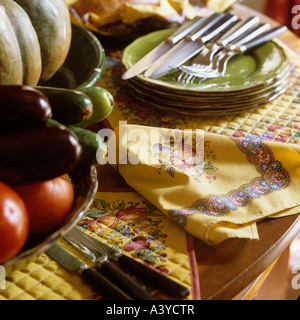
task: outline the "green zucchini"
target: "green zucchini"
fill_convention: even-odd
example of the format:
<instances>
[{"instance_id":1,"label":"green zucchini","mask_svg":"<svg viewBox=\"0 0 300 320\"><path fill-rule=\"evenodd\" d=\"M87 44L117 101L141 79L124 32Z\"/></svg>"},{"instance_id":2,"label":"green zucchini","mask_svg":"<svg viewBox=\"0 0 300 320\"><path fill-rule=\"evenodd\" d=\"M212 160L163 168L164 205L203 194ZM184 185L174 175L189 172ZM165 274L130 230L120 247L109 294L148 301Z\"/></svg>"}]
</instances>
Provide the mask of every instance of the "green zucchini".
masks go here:
<instances>
[{"instance_id":1,"label":"green zucchini","mask_svg":"<svg viewBox=\"0 0 300 320\"><path fill-rule=\"evenodd\" d=\"M90 87L86 88L79 89L90 98L93 104L93 113L91 117L87 120L82 121L74 125L78 127L84 128L99 122L105 119L109 116L113 109L114 105L114 100L112 95L105 89L101 87L95 86Z\"/></svg>"},{"instance_id":2,"label":"green zucchini","mask_svg":"<svg viewBox=\"0 0 300 320\"><path fill-rule=\"evenodd\" d=\"M80 161L81 164L88 165L95 165L105 157L107 153L107 147L102 137L96 133L87 129L81 128L74 126L70 125L66 127L74 136L80 144L82 148L82 155ZM48 122L49 125L54 125L61 126L60 123L52 119L51 118Z\"/></svg>"},{"instance_id":3,"label":"green zucchini","mask_svg":"<svg viewBox=\"0 0 300 320\"><path fill-rule=\"evenodd\" d=\"M27 128L39 127L45 124L47 120L51 117L52 111L48 99L40 92L29 86L7 85L0 85L0 131L18 131Z\"/></svg>"},{"instance_id":4,"label":"green zucchini","mask_svg":"<svg viewBox=\"0 0 300 320\"><path fill-rule=\"evenodd\" d=\"M52 110L52 119L56 120L65 125L70 125L78 123L88 119L92 116L93 112L93 104L90 98L84 92L68 89L48 87L39 86L35 87L44 94L48 99L50 103Z\"/></svg>"},{"instance_id":5,"label":"green zucchini","mask_svg":"<svg viewBox=\"0 0 300 320\"><path fill-rule=\"evenodd\" d=\"M102 137L96 133L92 131L86 129L80 128L73 126L67 126L78 140L82 148L82 155L81 162L87 164L94 165L104 158L107 152L107 147Z\"/></svg>"}]
</instances>

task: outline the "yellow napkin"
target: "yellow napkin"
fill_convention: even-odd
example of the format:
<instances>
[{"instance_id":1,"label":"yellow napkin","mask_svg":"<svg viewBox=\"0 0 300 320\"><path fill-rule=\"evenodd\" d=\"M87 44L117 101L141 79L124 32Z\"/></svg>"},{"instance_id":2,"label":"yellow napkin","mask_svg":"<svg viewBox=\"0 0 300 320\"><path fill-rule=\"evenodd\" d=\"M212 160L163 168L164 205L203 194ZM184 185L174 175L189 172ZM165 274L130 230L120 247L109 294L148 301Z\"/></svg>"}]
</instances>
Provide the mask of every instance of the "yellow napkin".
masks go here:
<instances>
[{"instance_id":1,"label":"yellow napkin","mask_svg":"<svg viewBox=\"0 0 300 320\"><path fill-rule=\"evenodd\" d=\"M205 2L208 8L209 8L216 12L223 12L226 10L236 2L238 0L205 0Z\"/></svg>"},{"instance_id":2,"label":"yellow napkin","mask_svg":"<svg viewBox=\"0 0 300 320\"><path fill-rule=\"evenodd\" d=\"M118 170L130 186L142 195L156 207L184 228L191 234L211 245L219 243L229 238L242 238L259 239L256 222L267 217L274 218L298 213L300 209L300 185L299 181L300 173L300 150L298 146L262 140L254 135L239 139L191 130L184 131L133 125L126 125L118 128L116 138L111 138L108 145L109 151L108 156L105 160L112 164L116 161Z\"/></svg>"},{"instance_id":3,"label":"yellow napkin","mask_svg":"<svg viewBox=\"0 0 300 320\"><path fill-rule=\"evenodd\" d=\"M190 5L188 0L160 0L157 5L145 4L135 5L125 4L121 5L118 9L112 12L102 15L98 15L93 12L88 12L87 14L92 22L97 24L100 27L108 24L117 22L121 22L125 24L132 24L137 21L151 17L156 16L164 18L171 18L181 12L185 10L185 16L189 19L196 17L196 13L191 5Z\"/></svg>"},{"instance_id":4,"label":"yellow napkin","mask_svg":"<svg viewBox=\"0 0 300 320\"><path fill-rule=\"evenodd\" d=\"M118 22L130 25L139 20L140 20L155 16L173 20L172 19L179 14L181 14L188 19L192 19L199 15L203 15L203 11L199 10L199 6L197 7L191 4L189 0L161 0L156 4L142 4L132 5L127 3L120 6L118 9L106 14L100 15L96 12L87 11L86 15L91 23L95 24L99 27ZM206 2L207 8L217 12L222 12L232 5L237 0L207 0ZM87 0L65 0L68 5L73 5L76 9L76 4ZM84 3L80 5L84 8ZM102 2L99 0L99 4Z\"/></svg>"}]
</instances>

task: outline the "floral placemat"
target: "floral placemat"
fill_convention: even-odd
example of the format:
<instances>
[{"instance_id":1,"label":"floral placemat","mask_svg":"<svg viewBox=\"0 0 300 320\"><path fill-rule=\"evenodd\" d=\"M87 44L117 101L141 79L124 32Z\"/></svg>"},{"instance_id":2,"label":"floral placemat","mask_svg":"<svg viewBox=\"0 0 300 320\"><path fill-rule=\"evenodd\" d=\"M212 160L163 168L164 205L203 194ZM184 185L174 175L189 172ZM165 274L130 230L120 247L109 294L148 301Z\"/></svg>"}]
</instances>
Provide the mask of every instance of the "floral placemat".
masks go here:
<instances>
[{"instance_id":1,"label":"floral placemat","mask_svg":"<svg viewBox=\"0 0 300 320\"><path fill-rule=\"evenodd\" d=\"M100 235L103 241L133 258L178 282L190 289L190 294L187 300L200 298L199 283L196 272L197 268L193 250L192 241L182 228L168 218L136 192L110 192L103 191L99 192L86 216L78 225L81 228L95 236ZM0 291L0 300L89 300L102 299L101 295L86 283L82 279L77 273L68 272L44 253L22 269L16 270L7 275L6 284L6 289ZM87 262L77 251L60 238L59 243L75 255ZM157 299L171 299L156 288L148 288ZM193 270L191 273L191 265Z\"/></svg>"}]
</instances>

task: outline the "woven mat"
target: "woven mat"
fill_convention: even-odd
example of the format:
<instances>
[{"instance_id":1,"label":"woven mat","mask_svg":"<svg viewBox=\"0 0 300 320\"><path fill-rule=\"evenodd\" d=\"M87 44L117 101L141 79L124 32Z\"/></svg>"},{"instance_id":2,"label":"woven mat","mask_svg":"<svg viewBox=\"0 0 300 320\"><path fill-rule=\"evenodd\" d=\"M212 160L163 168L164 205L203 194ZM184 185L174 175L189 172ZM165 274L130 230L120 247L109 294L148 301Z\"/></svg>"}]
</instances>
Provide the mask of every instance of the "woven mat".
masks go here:
<instances>
[{"instance_id":1,"label":"woven mat","mask_svg":"<svg viewBox=\"0 0 300 320\"><path fill-rule=\"evenodd\" d=\"M283 47L290 61L291 74L289 88L286 93L277 99L267 104L262 105L251 110L231 115L216 117L185 116L172 113L168 113L157 110L141 106L139 102L128 96L128 89L125 82L120 80L120 78L124 70L121 64L121 51L111 53L110 57L108 57L106 72L100 80L99 85L105 87L112 93L115 98L115 109L108 118L109 125L114 129L119 126L119 121L125 121L129 124L148 125L146 126L186 129L203 129L209 132L230 136L239 137L244 137L250 134L254 134L264 139L277 141L287 143L300 143L300 134L299 130L300 126L300 55L281 41L277 43Z\"/></svg>"},{"instance_id":2,"label":"woven mat","mask_svg":"<svg viewBox=\"0 0 300 320\"><path fill-rule=\"evenodd\" d=\"M242 137L253 133L265 139L288 143L299 143L300 139L300 56L286 45L280 42L286 51L290 60L291 73L289 90L281 97L272 102L249 111L229 116L202 118L169 115L160 111L145 108L128 95L126 83L119 79L124 70L121 64L121 51L109 53L104 74L98 84L110 91L116 100L115 109L108 119L109 125L114 128L118 126L120 121L127 121L127 123L172 128L188 129L200 128L213 133L231 136ZM66 271L46 255L42 254L22 269L14 271L7 276L6 289L0 291L0 300L19 300L23 299L46 300L74 300L97 299L102 298L90 286L83 282L80 276ZM167 267L165 272L178 281L191 288L191 295L188 299L194 298L193 293L198 291L193 286L191 264L191 258L187 249L182 250L182 245L173 247L169 242L167 249L172 251L164 261ZM126 205L130 202L127 196L131 195L137 206L146 203L135 193L126 194ZM98 198L109 199L106 194L97 194ZM183 247L187 248L187 242L185 238ZM120 194L115 194L118 198L122 198ZM99 223L104 227L108 225ZM169 233L166 229L165 235ZM160 246L161 241L156 244ZM116 229L111 229L112 233ZM157 265L161 265L161 260Z\"/></svg>"}]
</instances>

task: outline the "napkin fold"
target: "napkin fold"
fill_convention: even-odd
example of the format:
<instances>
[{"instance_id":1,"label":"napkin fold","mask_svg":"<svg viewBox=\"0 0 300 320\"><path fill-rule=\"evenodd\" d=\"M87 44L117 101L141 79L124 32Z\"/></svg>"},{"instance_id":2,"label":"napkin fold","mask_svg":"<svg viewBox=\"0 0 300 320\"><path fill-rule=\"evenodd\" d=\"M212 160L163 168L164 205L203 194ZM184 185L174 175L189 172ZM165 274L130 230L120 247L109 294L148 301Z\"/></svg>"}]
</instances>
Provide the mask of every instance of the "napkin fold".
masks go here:
<instances>
[{"instance_id":1,"label":"napkin fold","mask_svg":"<svg viewBox=\"0 0 300 320\"><path fill-rule=\"evenodd\" d=\"M108 156L104 161L108 162L117 168L119 172L129 185L170 218L175 221L189 233L210 245L215 245L229 238L240 238L259 239L256 222L265 218L276 218L298 213L300 209L300 150L298 146L263 140L255 135L250 135L245 138L235 138L208 133L201 130L175 130L134 125L124 125L115 130L115 138L111 138L108 144Z\"/></svg>"},{"instance_id":2,"label":"napkin fold","mask_svg":"<svg viewBox=\"0 0 300 320\"><path fill-rule=\"evenodd\" d=\"M137 21L155 16L158 17L177 21L179 12L185 17L189 19L194 18L197 14L193 7L188 0L161 0L156 4L128 4L126 3L122 5L117 9L111 12L104 14L100 15L94 12L87 12L86 15L90 21L100 27L113 23L120 22L129 25L131 25Z\"/></svg>"},{"instance_id":3,"label":"napkin fold","mask_svg":"<svg viewBox=\"0 0 300 320\"><path fill-rule=\"evenodd\" d=\"M183 22L184 18L192 19L198 16L207 15L213 11L222 12L232 5L236 0L207 0L203 2L184 0L161 0L149 2L149 4L139 4L123 3L115 10L102 14L100 9L101 7L101 0L65 0L68 5L72 5L78 11L80 15L85 15L85 20L91 28L93 24L98 27L102 27L109 24L120 22L129 25L131 25L137 21L152 17L152 16L163 18L169 21Z\"/></svg>"}]
</instances>

